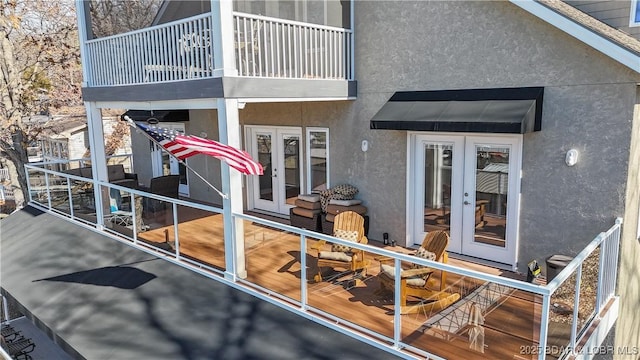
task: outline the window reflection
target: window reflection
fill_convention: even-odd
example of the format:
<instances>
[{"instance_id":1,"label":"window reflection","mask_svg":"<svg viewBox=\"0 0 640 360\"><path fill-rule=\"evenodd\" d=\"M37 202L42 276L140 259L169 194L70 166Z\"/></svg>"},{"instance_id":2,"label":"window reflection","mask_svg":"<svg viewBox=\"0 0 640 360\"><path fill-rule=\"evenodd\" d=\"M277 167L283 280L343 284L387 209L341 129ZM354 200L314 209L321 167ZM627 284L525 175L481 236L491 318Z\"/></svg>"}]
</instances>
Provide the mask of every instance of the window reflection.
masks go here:
<instances>
[{"instance_id":1,"label":"window reflection","mask_svg":"<svg viewBox=\"0 0 640 360\"><path fill-rule=\"evenodd\" d=\"M510 152L508 148L485 146L476 146L476 194L475 227L475 241L505 248L506 210L508 191L509 155Z\"/></svg>"},{"instance_id":2,"label":"window reflection","mask_svg":"<svg viewBox=\"0 0 640 360\"><path fill-rule=\"evenodd\" d=\"M442 230L449 231L450 227L451 185L451 170L453 151L452 145L446 144L428 144L425 149L425 166L424 231L428 232L436 230Z\"/></svg>"}]
</instances>

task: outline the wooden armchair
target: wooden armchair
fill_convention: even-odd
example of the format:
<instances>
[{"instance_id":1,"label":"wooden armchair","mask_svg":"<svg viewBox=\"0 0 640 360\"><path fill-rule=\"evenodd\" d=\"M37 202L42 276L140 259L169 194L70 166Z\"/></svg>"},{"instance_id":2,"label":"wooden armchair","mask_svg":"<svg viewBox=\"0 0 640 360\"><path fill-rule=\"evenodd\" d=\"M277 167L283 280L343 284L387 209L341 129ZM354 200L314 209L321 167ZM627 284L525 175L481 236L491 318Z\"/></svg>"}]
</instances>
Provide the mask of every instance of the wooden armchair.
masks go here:
<instances>
[{"instance_id":1,"label":"wooden armchair","mask_svg":"<svg viewBox=\"0 0 640 360\"><path fill-rule=\"evenodd\" d=\"M355 249L339 244L332 244L330 251L325 250L326 241L321 240L311 248L317 250L317 274L313 277L316 282L322 281L322 268L325 267L343 269L354 274L354 280L359 271L365 274L370 261L365 259L365 252L362 250ZM364 234L364 218L360 215L352 211L347 211L338 214L335 218L333 228L333 236L362 244L367 244L368 240ZM341 273L326 280L334 280L346 273Z\"/></svg>"},{"instance_id":2,"label":"wooden armchair","mask_svg":"<svg viewBox=\"0 0 640 360\"><path fill-rule=\"evenodd\" d=\"M401 270L400 299L400 310L402 314L437 311L449 306L461 298L459 294L446 292L446 273L442 270L440 281L440 287L436 290L432 289L435 281L431 281L430 277L437 270L427 267L412 264L411 268ZM420 248L414 255L427 259L446 263L448 258L446 251L449 241L449 235L444 231L432 231L426 235ZM393 291L395 287L395 266L386 264L391 258L380 258L381 268L378 277L380 283L381 291ZM408 305L408 296L419 298L420 302L415 305Z\"/></svg>"}]
</instances>

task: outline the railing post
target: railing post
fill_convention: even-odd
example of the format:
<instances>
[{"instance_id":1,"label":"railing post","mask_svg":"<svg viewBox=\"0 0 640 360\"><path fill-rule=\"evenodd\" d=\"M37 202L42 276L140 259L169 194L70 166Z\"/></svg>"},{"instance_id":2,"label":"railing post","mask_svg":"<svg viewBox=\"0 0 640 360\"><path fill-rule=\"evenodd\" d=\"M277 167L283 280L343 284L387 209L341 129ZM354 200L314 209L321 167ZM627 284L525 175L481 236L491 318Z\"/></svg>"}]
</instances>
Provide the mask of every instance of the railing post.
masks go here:
<instances>
[{"instance_id":1,"label":"railing post","mask_svg":"<svg viewBox=\"0 0 640 360\"><path fill-rule=\"evenodd\" d=\"M300 237L300 249L301 283L301 310L307 310L307 271L306 262L307 264L306 257L306 239L305 235L301 234Z\"/></svg>"},{"instance_id":2,"label":"railing post","mask_svg":"<svg viewBox=\"0 0 640 360\"><path fill-rule=\"evenodd\" d=\"M542 300L542 311L540 325L540 336L538 344L538 359L543 360L546 358L547 338L549 317L550 311L550 299L552 294L544 294Z\"/></svg>"},{"instance_id":3,"label":"railing post","mask_svg":"<svg viewBox=\"0 0 640 360\"><path fill-rule=\"evenodd\" d=\"M74 218L74 212L73 205L72 192L70 182L71 179L67 177L66 176L67 182L67 189L69 200L70 214L71 218Z\"/></svg>"},{"instance_id":4,"label":"railing post","mask_svg":"<svg viewBox=\"0 0 640 360\"><path fill-rule=\"evenodd\" d=\"M177 258L180 258L179 239L179 230L178 226L179 224L178 219L177 204L172 202L173 221L174 227L174 243L176 255Z\"/></svg>"},{"instance_id":5,"label":"railing post","mask_svg":"<svg viewBox=\"0 0 640 360\"><path fill-rule=\"evenodd\" d=\"M354 15L355 9L355 0L350 0L350 29L351 31L350 36L348 36L350 43L349 49L350 53L349 66L349 75L346 80L355 80L355 62L354 58L355 50L355 13Z\"/></svg>"},{"instance_id":6,"label":"railing post","mask_svg":"<svg viewBox=\"0 0 640 360\"><path fill-rule=\"evenodd\" d=\"M48 209L51 210L52 206L51 197L51 193L48 172L45 171L44 173L45 179L45 184L46 188L47 198Z\"/></svg>"},{"instance_id":7,"label":"railing post","mask_svg":"<svg viewBox=\"0 0 640 360\"><path fill-rule=\"evenodd\" d=\"M395 257L394 262L394 317L394 325L393 344L396 349L400 349L401 333L401 314L402 310L401 299L401 261Z\"/></svg>"},{"instance_id":8,"label":"railing post","mask_svg":"<svg viewBox=\"0 0 640 360\"><path fill-rule=\"evenodd\" d=\"M211 46L213 46L213 61L214 69L213 71L214 77L231 76L237 76L238 72L235 65L234 33L233 18L233 2L221 0L211 0L211 13L212 17L211 22Z\"/></svg>"},{"instance_id":9,"label":"railing post","mask_svg":"<svg viewBox=\"0 0 640 360\"><path fill-rule=\"evenodd\" d=\"M596 296L595 313L597 319L600 313L603 300L603 295L605 291L603 284L604 278L605 265L606 259L608 255L607 247L608 239L605 239L600 245L600 253L598 269L598 276L596 292Z\"/></svg>"},{"instance_id":10,"label":"railing post","mask_svg":"<svg viewBox=\"0 0 640 360\"><path fill-rule=\"evenodd\" d=\"M582 274L582 264L577 267L576 273L574 305L572 317L572 321L569 351L573 356L576 352L576 339L577 335L578 321L580 298L581 272Z\"/></svg>"},{"instance_id":11,"label":"railing post","mask_svg":"<svg viewBox=\"0 0 640 360\"><path fill-rule=\"evenodd\" d=\"M76 0L76 8L77 16L80 51L82 62L83 82L82 86L84 87L93 85L93 80L91 77L91 72L93 65L93 63L86 44L89 38L87 26L90 22L90 14L88 10L89 2L81 0Z\"/></svg>"},{"instance_id":12,"label":"railing post","mask_svg":"<svg viewBox=\"0 0 640 360\"><path fill-rule=\"evenodd\" d=\"M133 242L135 244L137 244L138 220L137 222L138 217L137 214L136 203L135 194L131 193L130 194L130 204L132 216L132 220Z\"/></svg>"}]
</instances>

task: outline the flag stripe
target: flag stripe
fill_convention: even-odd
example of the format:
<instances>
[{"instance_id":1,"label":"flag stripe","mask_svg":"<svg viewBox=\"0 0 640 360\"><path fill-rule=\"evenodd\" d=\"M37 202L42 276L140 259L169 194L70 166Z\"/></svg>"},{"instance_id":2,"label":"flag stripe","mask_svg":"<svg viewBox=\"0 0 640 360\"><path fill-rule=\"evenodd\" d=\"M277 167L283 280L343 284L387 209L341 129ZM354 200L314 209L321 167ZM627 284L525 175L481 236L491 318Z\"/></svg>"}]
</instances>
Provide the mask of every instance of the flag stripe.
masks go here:
<instances>
[{"instance_id":1,"label":"flag stripe","mask_svg":"<svg viewBox=\"0 0 640 360\"><path fill-rule=\"evenodd\" d=\"M247 152L212 140L182 134L169 129L135 123L136 127L144 131L155 140L164 148L172 154L181 160L188 158L197 154L203 154L215 157L225 162L231 167L245 174L258 175L263 175L263 168L261 164L253 160Z\"/></svg>"}]
</instances>

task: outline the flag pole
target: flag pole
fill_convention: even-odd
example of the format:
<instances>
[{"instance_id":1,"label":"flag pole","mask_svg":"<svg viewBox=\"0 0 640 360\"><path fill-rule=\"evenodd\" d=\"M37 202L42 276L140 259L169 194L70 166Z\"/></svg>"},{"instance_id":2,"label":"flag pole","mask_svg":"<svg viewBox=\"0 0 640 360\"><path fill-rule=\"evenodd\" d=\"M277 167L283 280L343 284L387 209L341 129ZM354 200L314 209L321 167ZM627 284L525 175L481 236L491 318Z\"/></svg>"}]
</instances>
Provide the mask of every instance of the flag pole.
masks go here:
<instances>
[{"instance_id":1,"label":"flag pole","mask_svg":"<svg viewBox=\"0 0 640 360\"><path fill-rule=\"evenodd\" d=\"M183 161L170 152L168 151L151 136L143 131L139 131L144 135L150 140L154 143L158 145L162 150L166 152L184 166L188 169L207 185L217 192L222 198L227 199L229 198L227 194L225 194L219 190L201 175ZM134 122L129 116L125 115L122 118L132 127L138 130Z\"/></svg>"}]
</instances>

